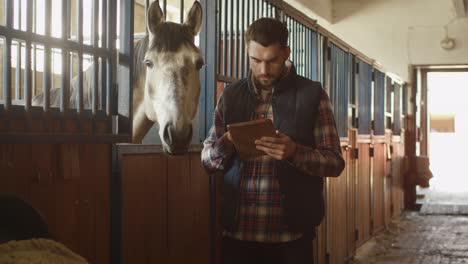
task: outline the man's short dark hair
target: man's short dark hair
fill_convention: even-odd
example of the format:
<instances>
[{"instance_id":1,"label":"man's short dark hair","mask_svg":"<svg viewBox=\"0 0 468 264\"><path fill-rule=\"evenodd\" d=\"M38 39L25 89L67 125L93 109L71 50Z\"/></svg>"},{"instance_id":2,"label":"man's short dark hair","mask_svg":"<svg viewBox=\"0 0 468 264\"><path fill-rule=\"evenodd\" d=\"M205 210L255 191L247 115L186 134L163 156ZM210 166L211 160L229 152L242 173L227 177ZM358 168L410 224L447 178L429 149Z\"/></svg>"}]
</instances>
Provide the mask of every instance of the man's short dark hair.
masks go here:
<instances>
[{"instance_id":1,"label":"man's short dark hair","mask_svg":"<svg viewBox=\"0 0 468 264\"><path fill-rule=\"evenodd\" d=\"M248 28L245 35L247 44L252 40L266 47L276 43L278 43L283 47L287 47L288 37L288 30L285 24L279 20L272 18L260 18L252 23Z\"/></svg>"}]
</instances>

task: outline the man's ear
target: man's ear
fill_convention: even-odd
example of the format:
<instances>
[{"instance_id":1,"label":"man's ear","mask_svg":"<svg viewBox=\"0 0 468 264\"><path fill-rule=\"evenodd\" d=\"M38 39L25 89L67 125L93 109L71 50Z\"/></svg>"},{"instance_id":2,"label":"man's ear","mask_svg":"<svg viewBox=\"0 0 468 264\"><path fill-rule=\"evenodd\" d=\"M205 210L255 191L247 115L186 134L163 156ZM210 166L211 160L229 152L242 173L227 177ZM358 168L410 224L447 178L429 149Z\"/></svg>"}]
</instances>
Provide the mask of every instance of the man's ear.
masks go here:
<instances>
[{"instance_id":1,"label":"man's ear","mask_svg":"<svg viewBox=\"0 0 468 264\"><path fill-rule=\"evenodd\" d=\"M289 46L286 46L284 50L285 52L285 60L288 60L291 52L291 50Z\"/></svg>"}]
</instances>

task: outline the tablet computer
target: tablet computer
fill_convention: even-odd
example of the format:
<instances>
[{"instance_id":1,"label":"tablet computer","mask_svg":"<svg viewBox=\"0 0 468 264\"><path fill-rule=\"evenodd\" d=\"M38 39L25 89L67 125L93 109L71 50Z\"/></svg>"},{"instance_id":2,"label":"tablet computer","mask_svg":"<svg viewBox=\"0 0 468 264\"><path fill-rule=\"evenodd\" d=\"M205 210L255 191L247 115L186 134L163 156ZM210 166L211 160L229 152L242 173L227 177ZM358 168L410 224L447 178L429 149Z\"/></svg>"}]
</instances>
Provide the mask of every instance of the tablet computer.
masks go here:
<instances>
[{"instance_id":1,"label":"tablet computer","mask_svg":"<svg viewBox=\"0 0 468 264\"><path fill-rule=\"evenodd\" d=\"M231 124L227 125L228 131L230 132L235 148L239 155L242 160L246 160L254 158L261 156L266 155L265 152L256 149L255 140L259 139L263 137L276 137L276 130L271 119L259 119L255 120L246 122Z\"/></svg>"}]
</instances>

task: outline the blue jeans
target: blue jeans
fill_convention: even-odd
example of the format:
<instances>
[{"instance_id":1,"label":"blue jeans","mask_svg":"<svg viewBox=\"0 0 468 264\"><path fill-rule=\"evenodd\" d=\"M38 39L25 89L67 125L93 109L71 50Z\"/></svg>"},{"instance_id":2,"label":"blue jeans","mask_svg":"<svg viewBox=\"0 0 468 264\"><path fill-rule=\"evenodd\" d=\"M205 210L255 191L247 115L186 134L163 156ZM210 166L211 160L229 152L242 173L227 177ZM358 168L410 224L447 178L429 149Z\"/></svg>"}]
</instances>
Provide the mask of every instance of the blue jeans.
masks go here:
<instances>
[{"instance_id":1,"label":"blue jeans","mask_svg":"<svg viewBox=\"0 0 468 264\"><path fill-rule=\"evenodd\" d=\"M237 240L223 236L222 253L223 264L313 264L313 248L312 243L313 239L313 235L303 235L300 239L288 242L280 243L265 243L245 241Z\"/></svg>"}]
</instances>

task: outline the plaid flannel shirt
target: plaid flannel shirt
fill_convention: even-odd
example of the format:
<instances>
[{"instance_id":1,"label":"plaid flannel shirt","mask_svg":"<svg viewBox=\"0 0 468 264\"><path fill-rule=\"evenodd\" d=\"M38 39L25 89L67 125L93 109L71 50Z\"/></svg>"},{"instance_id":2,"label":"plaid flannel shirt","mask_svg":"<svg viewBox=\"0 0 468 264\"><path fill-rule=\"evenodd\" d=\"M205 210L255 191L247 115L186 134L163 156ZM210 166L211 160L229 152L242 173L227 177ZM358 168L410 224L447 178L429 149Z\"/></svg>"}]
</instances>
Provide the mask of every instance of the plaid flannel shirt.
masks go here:
<instances>
[{"instance_id":1,"label":"plaid flannel shirt","mask_svg":"<svg viewBox=\"0 0 468 264\"><path fill-rule=\"evenodd\" d=\"M224 230L224 235L241 240L273 243L290 241L300 238L303 234L290 232L282 221L282 207L278 176L275 174L273 158L264 156L245 162L241 178L239 212L239 219L237 230L231 233ZM325 177L331 175L337 175L338 166L342 161L340 143L333 114L331 103L326 92L322 90L314 132L315 141L318 145L315 149L297 144L296 152L289 162L312 177ZM226 139L222 138L224 132L222 111L219 104L214 113L214 123L204 143L204 148L202 152L202 162L205 168L209 171L223 170L225 162L229 159L235 150L226 147ZM256 109L256 119L265 118L274 118L270 102L271 92L260 91L256 90L261 102Z\"/></svg>"}]
</instances>

